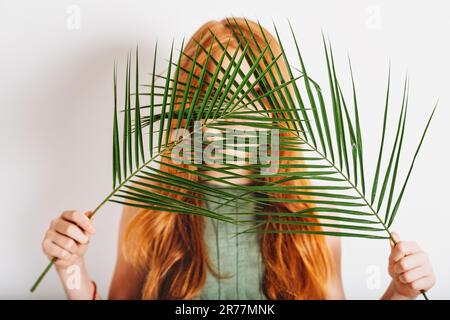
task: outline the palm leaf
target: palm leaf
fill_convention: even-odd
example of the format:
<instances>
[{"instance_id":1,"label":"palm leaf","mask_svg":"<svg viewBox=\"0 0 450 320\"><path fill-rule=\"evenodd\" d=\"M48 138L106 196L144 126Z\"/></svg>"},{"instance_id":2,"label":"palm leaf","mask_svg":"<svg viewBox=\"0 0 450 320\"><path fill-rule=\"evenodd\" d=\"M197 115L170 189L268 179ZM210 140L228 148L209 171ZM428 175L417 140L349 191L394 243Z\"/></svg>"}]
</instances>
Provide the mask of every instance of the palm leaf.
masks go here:
<instances>
[{"instance_id":1,"label":"palm leaf","mask_svg":"<svg viewBox=\"0 0 450 320\"><path fill-rule=\"evenodd\" d=\"M165 73L157 74L157 46L155 46L150 83L140 86L138 48L135 53L133 78L131 52L126 63L122 130L119 126L117 66L114 66L113 161L113 189L93 212L94 216L107 201L151 210L198 215L237 224L248 224L247 232L262 232L260 227L252 225L246 215L219 214L197 204L207 195L226 206L238 197L230 189L245 190L246 198L263 208L279 201L308 203L310 208L296 212L271 212L260 209L256 214L263 217L271 215L273 223L298 226L284 231L267 229L263 232L287 232L376 239L393 239L389 229L397 215L413 167L434 113L430 116L399 193L395 193L404 140L408 101L408 83L406 79L393 147L387 162L383 160L384 146L388 137L387 130L388 105L391 86L389 73L380 146L371 190L367 193L363 149L363 131L360 121L355 76L349 59L352 98L347 100L341 86L331 45L323 35L324 70L328 77L329 97L325 97L322 87L310 77L298 40L291 25L290 29L300 68L291 66L276 26L275 33L281 47L281 54L275 54L261 26L264 44L258 43L253 33L247 38L239 25L233 20L228 20L239 47L230 53L229 43L223 45L214 35L214 43L207 49L197 42L193 57L184 54L184 40L178 57L174 59L174 43L172 43ZM223 144L216 151L224 153L227 146L233 145L235 140L246 141L261 135L265 140L258 148L264 148L269 153L274 152L271 142L276 141L280 151L298 152L293 156L279 156L279 170L271 175L271 183L262 172L273 164L260 161L250 162L249 156L233 156L231 161L219 166L212 166L196 158L208 144L202 140L186 155L189 165L174 165L169 162L172 152L201 133L205 129L215 129L217 142ZM230 128L238 126L244 128L231 142L224 137ZM217 182L225 187L218 188L182 177L187 175L200 180ZM30 290L35 290L54 262L53 259ZM253 184L243 185L235 182L243 178L252 180ZM219 47L221 52L219 57L212 55L213 44ZM198 61L201 54L205 57L201 60L214 65L213 70ZM302 180L313 184L291 185L287 183ZM237 169L250 169L253 174L242 174ZM245 61L249 66L248 72L243 72L241 67ZM280 63L287 65L287 74L282 72ZM168 173L163 167L168 168L181 175ZM189 129L187 134L179 136L182 129ZM148 106L142 102L143 98L149 98ZM323 229L303 228L307 226L322 227ZM193 126L194 121L201 121L201 125ZM187 201L176 200L182 195ZM306 218L293 220L285 217ZM215 172L220 175L211 175L206 172ZM189 61L189 68L182 62ZM242 151L250 151L246 145ZM175 131L175 139L170 138ZM222 63L227 60L228 67Z\"/></svg>"}]
</instances>

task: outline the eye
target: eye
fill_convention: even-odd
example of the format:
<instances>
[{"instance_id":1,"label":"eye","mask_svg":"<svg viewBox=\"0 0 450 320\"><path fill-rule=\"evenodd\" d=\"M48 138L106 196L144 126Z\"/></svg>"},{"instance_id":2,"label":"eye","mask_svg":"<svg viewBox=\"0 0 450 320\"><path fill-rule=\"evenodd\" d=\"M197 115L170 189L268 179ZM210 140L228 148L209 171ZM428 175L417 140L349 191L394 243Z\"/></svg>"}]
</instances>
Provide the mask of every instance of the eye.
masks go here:
<instances>
[{"instance_id":1,"label":"eye","mask_svg":"<svg viewBox=\"0 0 450 320\"><path fill-rule=\"evenodd\" d=\"M263 92L260 86L255 86L254 89L257 94L257 95L261 96L259 95L263 95Z\"/></svg>"}]
</instances>

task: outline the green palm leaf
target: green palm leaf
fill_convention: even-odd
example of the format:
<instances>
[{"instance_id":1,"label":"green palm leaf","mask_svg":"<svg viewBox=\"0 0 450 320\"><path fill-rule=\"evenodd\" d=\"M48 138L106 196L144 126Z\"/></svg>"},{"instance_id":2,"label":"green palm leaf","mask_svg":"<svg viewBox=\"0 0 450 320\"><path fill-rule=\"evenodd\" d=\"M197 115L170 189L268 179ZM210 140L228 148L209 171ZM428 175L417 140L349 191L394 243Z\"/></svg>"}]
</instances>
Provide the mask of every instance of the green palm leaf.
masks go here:
<instances>
[{"instance_id":1,"label":"green palm leaf","mask_svg":"<svg viewBox=\"0 0 450 320\"><path fill-rule=\"evenodd\" d=\"M281 47L280 55L273 51L262 27L264 45L250 46L251 42L257 42L252 32L247 40L237 22L229 20L239 47L232 51L216 38L208 49L197 43L193 57L183 54L184 40L178 57L174 57L174 42L170 51L166 72L158 74L156 45L149 84L140 85L139 70L139 53L136 47L134 63L135 75L131 76L132 65L131 52L127 60L125 74L124 107L121 113L118 108L117 66L114 67L113 160L113 191L93 210L93 216L108 201L146 209L184 214L193 214L234 223L248 224L247 232L262 232L260 227L250 224L246 215L219 214L197 204L206 196L226 205L237 197L230 189L245 190L247 199L262 208L256 214L262 217L272 216L271 222L299 226L285 231L269 230L264 232L293 232L337 236L393 240L389 229L397 215L408 181L434 112L430 116L399 193L395 193L403 145L408 105L408 83L406 79L392 150L387 162L383 161L384 145L388 137L387 122L391 85L389 72L380 147L377 157L376 168L370 192L366 188L363 151L363 130L361 126L355 79L350 60L349 64L352 98L347 100L341 87L331 46L323 36L325 71L328 76L329 98L325 97L321 86L310 77L299 43L291 26L292 39L295 46L299 68L293 67L289 61L276 26L275 32ZM234 156L233 160L217 167L194 159L209 144L202 140L186 155L190 165L174 165L168 162L174 150L207 129L215 129L219 153L235 143L224 138L229 129L238 126L244 128L236 137L243 140L254 138L255 133L266 134L264 147L270 153L273 147L268 141L277 140L279 150L300 152L294 156L280 156L279 171L271 174L271 183L262 172L274 163L249 162L249 156ZM269 212L270 204L280 202L280 197L286 202L308 203L311 207L297 212ZM161 170L162 166L199 180L219 182L223 187L218 188ZM53 259L30 290L35 290L54 262ZM213 43L222 49L219 57L212 55ZM313 182L300 186L287 184L299 180ZM249 179L254 183L243 185L235 182L242 178ZM199 62L200 55L205 55L204 61L213 65L212 69ZM253 174L242 174L237 169L250 169ZM282 72L280 63L287 65L287 75ZM186 69L181 62L187 59L191 66ZM185 128L189 128L188 135L178 136ZM195 120L203 120L200 126L192 126ZM303 226L317 226L325 229L307 229ZM123 126L119 128L120 113L123 114ZM306 218L296 220L284 219L287 217ZM243 71L244 62L248 64L248 71ZM176 200L182 196L189 201ZM144 98L149 100L148 105L142 102ZM318 218L313 223L307 218ZM205 174L207 170L218 175ZM245 163L236 165L237 159ZM247 145L243 151L250 151ZM175 139L170 139L175 131Z\"/></svg>"}]
</instances>

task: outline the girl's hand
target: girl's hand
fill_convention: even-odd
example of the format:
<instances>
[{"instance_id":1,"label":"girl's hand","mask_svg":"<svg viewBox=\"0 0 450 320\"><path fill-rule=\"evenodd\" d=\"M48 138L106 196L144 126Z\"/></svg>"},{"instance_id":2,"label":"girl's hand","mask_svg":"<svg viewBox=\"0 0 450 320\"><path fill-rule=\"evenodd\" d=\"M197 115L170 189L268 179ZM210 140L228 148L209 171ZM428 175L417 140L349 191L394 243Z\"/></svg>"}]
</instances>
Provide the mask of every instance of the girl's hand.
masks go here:
<instances>
[{"instance_id":1,"label":"girl's hand","mask_svg":"<svg viewBox=\"0 0 450 320\"><path fill-rule=\"evenodd\" d=\"M79 260L82 259L88 245L90 237L96 232L91 220L87 217L92 213L90 211L84 212L71 210L73 211L64 211L61 216L51 221L50 226L45 235L42 245L43 250L50 260L56 257L57 259L55 263L57 267L65 268L75 263Z\"/></svg>"},{"instance_id":2,"label":"girl's hand","mask_svg":"<svg viewBox=\"0 0 450 320\"><path fill-rule=\"evenodd\" d=\"M392 247L389 259L389 273L393 280L391 286L394 290L394 294L400 298L413 299L420 295L421 290L426 291L432 288L435 283L435 276L427 254L414 242L400 241L398 235L393 233L394 238L398 243L394 246L392 242L391 243Z\"/></svg>"}]
</instances>

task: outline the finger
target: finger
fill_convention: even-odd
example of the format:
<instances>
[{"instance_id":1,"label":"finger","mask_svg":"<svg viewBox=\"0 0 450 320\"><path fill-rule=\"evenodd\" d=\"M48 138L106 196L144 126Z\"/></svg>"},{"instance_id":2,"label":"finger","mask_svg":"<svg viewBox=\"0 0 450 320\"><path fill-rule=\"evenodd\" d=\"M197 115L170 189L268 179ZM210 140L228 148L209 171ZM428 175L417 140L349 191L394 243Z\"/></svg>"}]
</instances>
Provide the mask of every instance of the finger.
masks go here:
<instances>
[{"instance_id":1,"label":"finger","mask_svg":"<svg viewBox=\"0 0 450 320\"><path fill-rule=\"evenodd\" d=\"M428 277L423 277L415 281L410 284L412 289L418 291L425 291L425 292L433 287L435 283L435 278L431 276L426 276Z\"/></svg>"},{"instance_id":2,"label":"finger","mask_svg":"<svg viewBox=\"0 0 450 320\"><path fill-rule=\"evenodd\" d=\"M71 258L71 253L55 244L51 240L47 239L43 241L43 248L45 253L49 256L59 259L67 260Z\"/></svg>"},{"instance_id":3,"label":"finger","mask_svg":"<svg viewBox=\"0 0 450 320\"><path fill-rule=\"evenodd\" d=\"M61 219L59 219L55 222L54 226L54 230L61 234L69 237L78 242L78 243L85 244L87 243L89 239L87 235L75 224L66 221Z\"/></svg>"},{"instance_id":4,"label":"finger","mask_svg":"<svg viewBox=\"0 0 450 320\"><path fill-rule=\"evenodd\" d=\"M92 222L88 217L92 213L89 211L82 213L84 212L76 211L66 211L62 213L62 218L70 222L74 223L80 227L85 231L91 234L95 234L95 229Z\"/></svg>"},{"instance_id":5,"label":"finger","mask_svg":"<svg viewBox=\"0 0 450 320\"><path fill-rule=\"evenodd\" d=\"M406 284L411 283L424 277L429 275L428 273L428 269L425 265L420 267L416 268L400 274L398 279L403 283Z\"/></svg>"},{"instance_id":6,"label":"finger","mask_svg":"<svg viewBox=\"0 0 450 320\"><path fill-rule=\"evenodd\" d=\"M73 254L77 252L79 246L76 241L53 230L49 230L47 236L47 238L51 240L54 243L65 250Z\"/></svg>"},{"instance_id":7,"label":"finger","mask_svg":"<svg viewBox=\"0 0 450 320\"><path fill-rule=\"evenodd\" d=\"M402 258L395 263L394 267L394 271L399 274L410 270L418 267L427 263L428 259L426 254L424 252L420 252L418 253L412 254Z\"/></svg>"},{"instance_id":8,"label":"finger","mask_svg":"<svg viewBox=\"0 0 450 320\"><path fill-rule=\"evenodd\" d=\"M396 262L402 258L408 255L416 253L421 251L419 246L415 242L399 241L391 251L390 257L391 261Z\"/></svg>"},{"instance_id":9,"label":"finger","mask_svg":"<svg viewBox=\"0 0 450 320\"><path fill-rule=\"evenodd\" d=\"M391 232L392 239L391 237L390 241L391 247L394 248L397 243L400 242L400 238L398 234L399 233L394 232Z\"/></svg>"}]
</instances>

